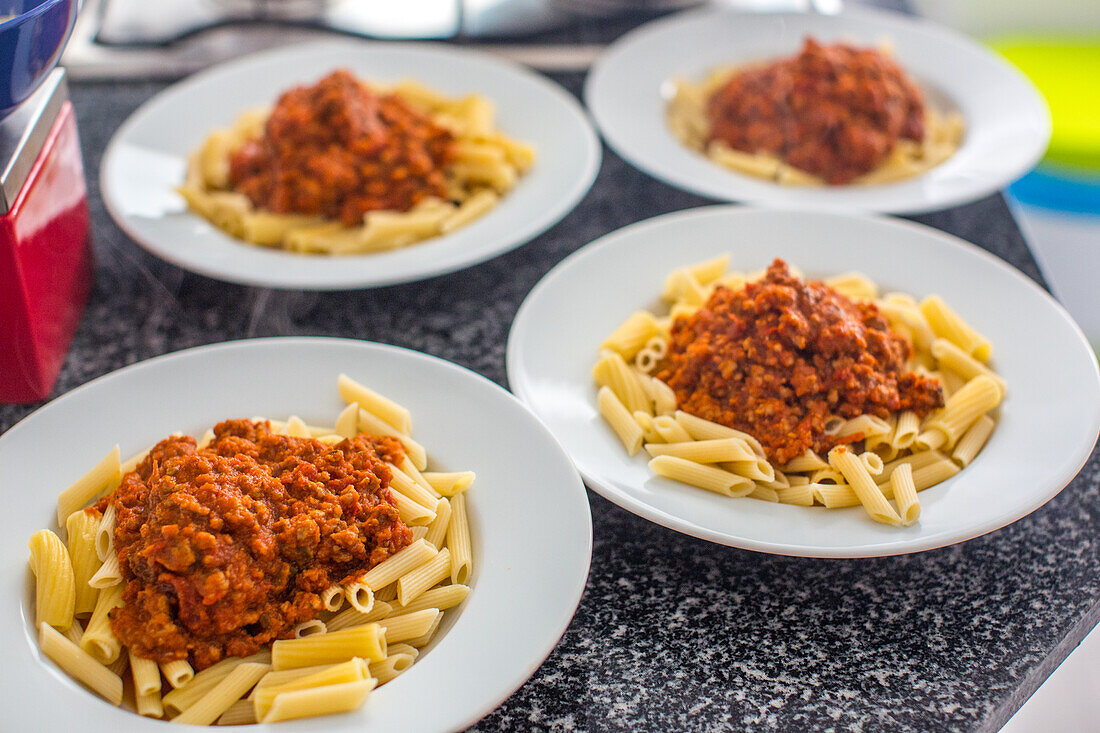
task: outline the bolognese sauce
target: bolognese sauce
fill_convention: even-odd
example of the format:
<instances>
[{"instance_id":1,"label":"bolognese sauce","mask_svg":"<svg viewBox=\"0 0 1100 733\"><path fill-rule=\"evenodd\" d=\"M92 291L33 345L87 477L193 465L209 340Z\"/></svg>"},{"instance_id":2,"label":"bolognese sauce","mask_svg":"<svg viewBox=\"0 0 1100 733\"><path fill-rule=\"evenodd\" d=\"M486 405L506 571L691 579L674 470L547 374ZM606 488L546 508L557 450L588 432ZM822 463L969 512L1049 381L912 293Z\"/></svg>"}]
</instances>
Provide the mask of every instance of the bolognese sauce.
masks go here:
<instances>
[{"instance_id":1,"label":"bolognese sauce","mask_svg":"<svg viewBox=\"0 0 1100 733\"><path fill-rule=\"evenodd\" d=\"M412 541L411 532L399 517L388 487L392 475L386 464L402 460L402 446L394 439L360 435L333 445L310 439L273 434L268 422L232 420L215 425L213 441L200 450L191 436L171 437L157 444L134 470L125 475L118 490L96 506L101 512L111 501L117 510L114 543L125 585L122 605L110 613L110 626L120 641L140 657L162 662L187 659L200 670L227 656L248 656L273 640L291 637L297 624L317 617L322 608L320 594L335 583L349 583Z\"/></svg>"},{"instance_id":2,"label":"bolognese sauce","mask_svg":"<svg viewBox=\"0 0 1100 733\"><path fill-rule=\"evenodd\" d=\"M336 70L312 86L295 87L282 94L266 122L263 136L240 147L230 156L229 181L232 188L248 197L255 206L278 213L317 215L337 220L349 227L363 223L364 213L375 210L407 211L427 197L446 197L445 169L454 159L454 135L403 101L398 95L373 91L346 70Z\"/></svg>"},{"instance_id":3,"label":"bolognese sauce","mask_svg":"<svg viewBox=\"0 0 1100 733\"><path fill-rule=\"evenodd\" d=\"M902 138L923 141L925 108L922 92L894 61L880 51L843 44L823 45L808 37L797 56L750 68L735 74L709 98L707 106L711 141L720 141L734 149L750 153L763 152L774 154L793 166L818 176L831 184L844 184L879 167Z\"/></svg>"},{"instance_id":4,"label":"bolognese sauce","mask_svg":"<svg viewBox=\"0 0 1100 733\"><path fill-rule=\"evenodd\" d=\"M769 458L780 465L810 449L823 453L838 443L862 441L860 432L838 440L825 431L830 418L851 418L865 414L886 418L895 411L912 410L922 416L944 404L940 383L905 368L912 347L904 338L892 332L874 304L853 301L821 283L794 277L783 260L776 259L761 280L736 291L719 286L697 313L674 321L667 354L655 375L674 390L680 408L689 413L748 433L759 440Z\"/></svg>"}]
</instances>

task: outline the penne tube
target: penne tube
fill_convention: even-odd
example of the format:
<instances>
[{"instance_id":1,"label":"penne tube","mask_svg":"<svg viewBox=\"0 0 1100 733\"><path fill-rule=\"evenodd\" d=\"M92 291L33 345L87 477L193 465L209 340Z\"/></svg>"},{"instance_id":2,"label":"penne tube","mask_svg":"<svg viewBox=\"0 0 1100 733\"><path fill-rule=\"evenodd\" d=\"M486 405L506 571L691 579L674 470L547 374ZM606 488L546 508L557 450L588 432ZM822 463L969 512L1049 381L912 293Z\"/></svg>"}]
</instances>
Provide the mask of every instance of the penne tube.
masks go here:
<instances>
[{"instance_id":1,"label":"penne tube","mask_svg":"<svg viewBox=\"0 0 1100 733\"><path fill-rule=\"evenodd\" d=\"M334 431L338 434L347 439L354 438L358 433L358 419L360 407L357 402L352 402L345 407L339 414L335 422Z\"/></svg>"},{"instance_id":2,"label":"penne tube","mask_svg":"<svg viewBox=\"0 0 1100 733\"><path fill-rule=\"evenodd\" d=\"M234 668L231 672L208 692L170 722L176 724L211 725L250 689L270 670L269 665L257 663L242 663Z\"/></svg>"},{"instance_id":3,"label":"penne tube","mask_svg":"<svg viewBox=\"0 0 1100 733\"><path fill-rule=\"evenodd\" d=\"M654 316L647 311L635 311L601 344L601 348L609 349L616 352L624 359L632 359L645 345L648 340L655 336L658 332Z\"/></svg>"},{"instance_id":4,"label":"penne tube","mask_svg":"<svg viewBox=\"0 0 1100 733\"><path fill-rule=\"evenodd\" d=\"M711 463L745 461L755 463L757 457L747 443L738 438L726 438L722 439L706 440L673 443L649 443L644 446L650 456L669 455L700 463ZM673 419L673 424L680 427Z\"/></svg>"},{"instance_id":5,"label":"penne tube","mask_svg":"<svg viewBox=\"0 0 1100 733\"><path fill-rule=\"evenodd\" d=\"M643 444L647 443L651 444L663 442L663 437L657 432L653 422L654 417L644 411L638 411L632 414L635 421L642 430Z\"/></svg>"},{"instance_id":6,"label":"penne tube","mask_svg":"<svg viewBox=\"0 0 1100 733\"><path fill-rule=\"evenodd\" d=\"M952 454L952 459L962 467L967 467L984 446L992 432L995 424L994 420L987 415L981 415L971 426L958 441Z\"/></svg>"},{"instance_id":7,"label":"penne tube","mask_svg":"<svg viewBox=\"0 0 1100 733\"><path fill-rule=\"evenodd\" d=\"M807 449L804 454L790 460L783 467L783 472L794 473L799 473L815 471L828 468L829 464L811 449Z\"/></svg>"},{"instance_id":8,"label":"penne tube","mask_svg":"<svg viewBox=\"0 0 1100 733\"><path fill-rule=\"evenodd\" d=\"M918 435L920 422L915 412L911 410L907 410L899 413L890 445L899 449L903 449L911 447Z\"/></svg>"},{"instance_id":9,"label":"penne tube","mask_svg":"<svg viewBox=\"0 0 1100 733\"><path fill-rule=\"evenodd\" d=\"M1002 399L1006 388L1005 381L982 363L966 352L953 342L945 338L937 338L931 345L931 352L937 361L938 369L951 371L967 381L980 375L984 375L994 380L1001 390Z\"/></svg>"},{"instance_id":10,"label":"penne tube","mask_svg":"<svg viewBox=\"0 0 1100 733\"><path fill-rule=\"evenodd\" d=\"M376 661L385 658L387 639L378 623L369 623L364 625L324 634L298 639L276 640L272 646L272 670L279 671L301 667L343 662L356 657Z\"/></svg>"},{"instance_id":11,"label":"penne tube","mask_svg":"<svg viewBox=\"0 0 1100 733\"><path fill-rule=\"evenodd\" d=\"M907 526L916 522L919 517L921 508L913 478L912 470L910 464L902 464L896 470L892 472L889 479L893 492L893 496L898 505L898 512L901 517L902 523Z\"/></svg>"},{"instance_id":12,"label":"penne tube","mask_svg":"<svg viewBox=\"0 0 1100 733\"><path fill-rule=\"evenodd\" d=\"M396 581L401 576L435 556L437 549L423 540L419 540L407 546L366 572L360 581L376 592L382 588Z\"/></svg>"},{"instance_id":13,"label":"penne tube","mask_svg":"<svg viewBox=\"0 0 1100 733\"><path fill-rule=\"evenodd\" d=\"M812 483L808 485L815 501L822 504L825 508L833 509L860 506L861 502L851 487L846 484L820 484Z\"/></svg>"},{"instance_id":14,"label":"penne tube","mask_svg":"<svg viewBox=\"0 0 1100 733\"><path fill-rule=\"evenodd\" d=\"M720 463L719 467L750 479L759 485L774 482L776 477L775 469L769 462L761 458Z\"/></svg>"},{"instance_id":15,"label":"penne tube","mask_svg":"<svg viewBox=\"0 0 1100 733\"><path fill-rule=\"evenodd\" d=\"M366 614L370 612L374 603L374 597L372 589L364 581L360 581L347 584L344 587L344 591L345 597L349 605L356 611L362 614Z\"/></svg>"},{"instance_id":16,"label":"penne tube","mask_svg":"<svg viewBox=\"0 0 1100 733\"><path fill-rule=\"evenodd\" d=\"M321 595L322 606L327 610L333 612L339 611L344 603L345 599L343 587L338 584L335 584L325 589Z\"/></svg>"},{"instance_id":17,"label":"penne tube","mask_svg":"<svg viewBox=\"0 0 1100 733\"><path fill-rule=\"evenodd\" d=\"M466 490L472 483L476 477L474 472L470 471L443 473L435 472L424 472L422 475L435 491L445 497L453 496Z\"/></svg>"},{"instance_id":18,"label":"penne tube","mask_svg":"<svg viewBox=\"0 0 1100 733\"><path fill-rule=\"evenodd\" d=\"M424 539L427 537L428 527L427 525L419 525L410 527L411 536L413 541L420 539Z\"/></svg>"},{"instance_id":19,"label":"penne tube","mask_svg":"<svg viewBox=\"0 0 1100 733\"><path fill-rule=\"evenodd\" d=\"M120 446L116 445L96 466L65 490L58 496L57 515L58 526L63 526L68 516L102 494L111 492L121 480Z\"/></svg>"},{"instance_id":20,"label":"penne tube","mask_svg":"<svg viewBox=\"0 0 1100 733\"><path fill-rule=\"evenodd\" d=\"M135 692L135 709L138 715L155 718L162 718L164 715L164 710L162 702L160 688L147 693Z\"/></svg>"},{"instance_id":21,"label":"penne tube","mask_svg":"<svg viewBox=\"0 0 1100 733\"><path fill-rule=\"evenodd\" d=\"M438 548L443 546L446 536L447 529L451 516L451 506L448 499L444 498L439 500L436 509L436 516L426 528L426 532L424 539L430 544Z\"/></svg>"},{"instance_id":22,"label":"penne tube","mask_svg":"<svg viewBox=\"0 0 1100 733\"><path fill-rule=\"evenodd\" d=\"M311 437L308 427L303 420L296 415L292 415L288 419L283 428L282 433L290 437L307 438Z\"/></svg>"},{"instance_id":23,"label":"penne tube","mask_svg":"<svg viewBox=\"0 0 1100 733\"><path fill-rule=\"evenodd\" d=\"M117 556L112 551L91 577L87 580L87 585L98 593L99 590L118 585L122 582L121 570Z\"/></svg>"},{"instance_id":24,"label":"penne tube","mask_svg":"<svg viewBox=\"0 0 1100 733\"><path fill-rule=\"evenodd\" d=\"M438 500L433 491L420 485L402 470L392 464L386 464L391 472L390 487L415 502L434 511Z\"/></svg>"},{"instance_id":25,"label":"penne tube","mask_svg":"<svg viewBox=\"0 0 1100 733\"><path fill-rule=\"evenodd\" d=\"M195 676L194 670L186 659L160 663L160 668L164 677L174 689L182 687L191 681Z\"/></svg>"},{"instance_id":26,"label":"penne tube","mask_svg":"<svg viewBox=\"0 0 1100 733\"><path fill-rule=\"evenodd\" d=\"M387 658L379 662L375 662L369 665L369 672L370 676L378 680L378 684L384 684L396 677L409 668L415 660L415 656L405 653L391 653Z\"/></svg>"},{"instance_id":27,"label":"penne tube","mask_svg":"<svg viewBox=\"0 0 1100 733\"><path fill-rule=\"evenodd\" d=\"M434 489L421 472L406 455L403 458L398 465L402 472L404 473L418 485L428 492L436 499L440 498L442 495Z\"/></svg>"},{"instance_id":28,"label":"penne tube","mask_svg":"<svg viewBox=\"0 0 1100 733\"><path fill-rule=\"evenodd\" d=\"M762 486L757 485L750 494L748 494L749 497L773 503L777 503L779 502L777 490Z\"/></svg>"},{"instance_id":29,"label":"penne tube","mask_svg":"<svg viewBox=\"0 0 1100 733\"><path fill-rule=\"evenodd\" d=\"M302 638L313 635L326 633L327 629L325 622L317 618L297 624L294 628L294 638Z\"/></svg>"},{"instance_id":30,"label":"penne tube","mask_svg":"<svg viewBox=\"0 0 1100 733\"><path fill-rule=\"evenodd\" d=\"M373 678L364 680L308 689L296 690L282 693L273 700L270 710L261 722L267 724L286 720L351 711L361 707L366 698L377 683Z\"/></svg>"},{"instance_id":31,"label":"penne tube","mask_svg":"<svg viewBox=\"0 0 1100 733\"><path fill-rule=\"evenodd\" d=\"M115 585L101 590L97 599L97 603L80 642L81 648L102 664L109 665L119 657L121 645L110 626L108 615L110 611L123 604L122 597L123 586Z\"/></svg>"},{"instance_id":32,"label":"penne tube","mask_svg":"<svg viewBox=\"0 0 1100 733\"><path fill-rule=\"evenodd\" d=\"M381 621L386 643L393 644L414 639L427 633L432 625L442 613L439 609L430 608L389 617ZM381 661L379 658L372 661Z\"/></svg>"},{"instance_id":33,"label":"penne tube","mask_svg":"<svg viewBox=\"0 0 1100 733\"><path fill-rule=\"evenodd\" d=\"M717 468L703 465L672 456L657 456L649 461L650 469L662 476L727 496L734 497L746 496L754 490L755 486L753 481L745 477Z\"/></svg>"},{"instance_id":34,"label":"penne tube","mask_svg":"<svg viewBox=\"0 0 1100 733\"><path fill-rule=\"evenodd\" d=\"M401 605L395 608L394 613L399 614L410 613L430 608L435 608L441 610L446 610L461 604L470 592L470 588L462 584L453 584L436 587L428 590L407 604Z\"/></svg>"},{"instance_id":35,"label":"penne tube","mask_svg":"<svg viewBox=\"0 0 1100 733\"><path fill-rule=\"evenodd\" d=\"M155 692L159 704L160 700L160 693L162 686L160 669L156 662L150 659L138 657L131 648L128 652L129 662L135 690L138 695L150 696Z\"/></svg>"},{"instance_id":36,"label":"penne tube","mask_svg":"<svg viewBox=\"0 0 1100 733\"><path fill-rule=\"evenodd\" d=\"M420 504L411 499L407 496L395 490L389 493L399 513L401 521L410 526L428 525L434 520L436 515L433 509Z\"/></svg>"},{"instance_id":37,"label":"penne tube","mask_svg":"<svg viewBox=\"0 0 1100 733\"><path fill-rule=\"evenodd\" d=\"M388 424L397 432L407 435L411 434L412 429L411 414L406 408L357 382L344 374L340 374L336 383L341 397L345 402L358 404L360 408L376 416Z\"/></svg>"},{"instance_id":38,"label":"penne tube","mask_svg":"<svg viewBox=\"0 0 1100 733\"><path fill-rule=\"evenodd\" d=\"M270 684L258 689L252 699L256 718L262 720L268 712L276 696L285 692L314 688L369 679L370 676L366 662L360 658L352 658L345 662L330 666L306 676L277 685Z\"/></svg>"},{"instance_id":39,"label":"penne tube","mask_svg":"<svg viewBox=\"0 0 1100 733\"><path fill-rule=\"evenodd\" d=\"M845 446L839 446L829 451L829 461L843 476L871 518L879 522L891 524L900 524L901 519L876 484L860 457L853 453Z\"/></svg>"},{"instance_id":40,"label":"penne tube","mask_svg":"<svg viewBox=\"0 0 1100 733\"><path fill-rule=\"evenodd\" d=\"M983 364L991 358L992 348L988 340L975 330L959 316L937 295L931 295L921 302L919 308L936 335L952 342L964 352Z\"/></svg>"},{"instance_id":41,"label":"penne tube","mask_svg":"<svg viewBox=\"0 0 1100 733\"><path fill-rule=\"evenodd\" d=\"M608 387L631 414L636 411L651 413L651 402L642 382L643 378L648 377L632 369L616 351L605 351L593 370L593 376L599 387Z\"/></svg>"},{"instance_id":42,"label":"penne tube","mask_svg":"<svg viewBox=\"0 0 1100 733\"><path fill-rule=\"evenodd\" d=\"M949 397L941 411L929 419L922 434L918 436L918 442L922 441L924 433L941 433L944 439L937 445L932 445L930 440L923 441L933 447L952 447L966 430L983 414L997 406L1001 399L1001 389L995 380L985 375L980 375L970 380L957 392Z\"/></svg>"},{"instance_id":43,"label":"penne tube","mask_svg":"<svg viewBox=\"0 0 1100 733\"><path fill-rule=\"evenodd\" d=\"M95 544L97 556L100 561L105 561L109 553L111 553L113 546L113 535L115 526L116 508L113 502L109 502L100 518L96 529Z\"/></svg>"},{"instance_id":44,"label":"penne tube","mask_svg":"<svg viewBox=\"0 0 1100 733\"><path fill-rule=\"evenodd\" d=\"M28 544L31 553L30 566L35 578L35 624L46 623L62 631L67 630L73 624L76 594L73 566L66 548L57 535L49 530L42 529L32 535Z\"/></svg>"},{"instance_id":45,"label":"penne tube","mask_svg":"<svg viewBox=\"0 0 1100 733\"><path fill-rule=\"evenodd\" d=\"M435 619L425 633L418 637L407 640L407 644L419 650L428 645L432 640L437 632L444 614L440 613Z\"/></svg>"},{"instance_id":46,"label":"penne tube","mask_svg":"<svg viewBox=\"0 0 1100 733\"><path fill-rule=\"evenodd\" d=\"M776 496L779 503L796 505L801 506L813 506L814 502L814 497L812 487L808 484L794 485L776 489Z\"/></svg>"},{"instance_id":47,"label":"penne tube","mask_svg":"<svg viewBox=\"0 0 1100 733\"><path fill-rule=\"evenodd\" d=\"M635 455L642 445L643 433L641 428L634 419L631 413L608 386L604 386L599 389L597 403L599 411L621 442L629 455Z\"/></svg>"},{"instance_id":48,"label":"penne tube","mask_svg":"<svg viewBox=\"0 0 1100 733\"><path fill-rule=\"evenodd\" d=\"M41 621L38 625L38 640L40 650L68 674L91 689L112 704L117 706L121 704L123 693L123 684L121 678L73 643L49 624Z\"/></svg>"},{"instance_id":49,"label":"penne tube","mask_svg":"<svg viewBox=\"0 0 1100 733\"><path fill-rule=\"evenodd\" d=\"M449 549L445 548L434 557L422 565L397 579L398 601L403 606L411 602L430 588L438 584L451 575L451 557Z\"/></svg>"},{"instance_id":50,"label":"penne tube","mask_svg":"<svg viewBox=\"0 0 1100 733\"><path fill-rule=\"evenodd\" d=\"M759 457L765 458L766 455L760 443L753 436L726 426L703 419L679 410L673 415L677 421L694 440L704 440L733 437L743 439Z\"/></svg>"},{"instance_id":51,"label":"penne tube","mask_svg":"<svg viewBox=\"0 0 1100 733\"><path fill-rule=\"evenodd\" d=\"M100 519L100 514L77 510L66 519L66 532L68 539L68 552L73 569L75 593L74 608L74 616L90 615L94 610L98 589L91 587L88 582L100 567L101 562L97 554L95 542Z\"/></svg>"},{"instance_id":52,"label":"penne tube","mask_svg":"<svg viewBox=\"0 0 1100 733\"><path fill-rule=\"evenodd\" d=\"M446 536L446 542L450 555L451 567L450 576L452 583L461 584L467 584L472 574L472 556L469 523L465 498L467 494L459 494L451 499L451 518L448 524Z\"/></svg>"}]
</instances>

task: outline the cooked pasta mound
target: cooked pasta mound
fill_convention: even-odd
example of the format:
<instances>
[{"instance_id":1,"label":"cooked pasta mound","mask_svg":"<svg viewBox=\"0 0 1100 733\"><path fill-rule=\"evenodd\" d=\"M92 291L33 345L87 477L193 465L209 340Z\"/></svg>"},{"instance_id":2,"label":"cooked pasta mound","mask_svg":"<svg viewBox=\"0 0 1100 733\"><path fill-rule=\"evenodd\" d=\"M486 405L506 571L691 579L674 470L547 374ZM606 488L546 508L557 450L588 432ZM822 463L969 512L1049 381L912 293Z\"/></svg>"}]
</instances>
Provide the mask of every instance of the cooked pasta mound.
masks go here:
<instances>
[{"instance_id":1,"label":"cooked pasta mound","mask_svg":"<svg viewBox=\"0 0 1100 733\"><path fill-rule=\"evenodd\" d=\"M674 390L680 410L753 435L763 446L768 458L780 465L810 449L823 454L838 443L862 440L860 432L841 438L825 432L831 417L853 418L867 413L884 419L901 410L912 410L922 417L945 403L938 381L905 369L911 353L910 343L890 330L874 303L852 301L819 281L805 281L792 275L784 261L776 259L761 281L746 284L742 291L718 286L703 306L691 316L674 320L667 352L655 375Z\"/></svg>"}]
</instances>

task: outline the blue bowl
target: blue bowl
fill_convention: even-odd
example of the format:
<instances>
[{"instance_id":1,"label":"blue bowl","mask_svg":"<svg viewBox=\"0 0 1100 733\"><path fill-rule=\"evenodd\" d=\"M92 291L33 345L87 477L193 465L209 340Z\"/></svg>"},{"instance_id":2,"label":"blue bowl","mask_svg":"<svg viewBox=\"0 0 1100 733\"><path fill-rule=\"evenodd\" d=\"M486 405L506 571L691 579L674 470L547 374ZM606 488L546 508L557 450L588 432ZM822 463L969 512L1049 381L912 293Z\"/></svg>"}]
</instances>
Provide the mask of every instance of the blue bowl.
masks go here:
<instances>
[{"instance_id":1,"label":"blue bowl","mask_svg":"<svg viewBox=\"0 0 1100 733\"><path fill-rule=\"evenodd\" d=\"M0 22L0 120L6 116L35 91L57 63L76 19L79 0L0 0L0 16L15 16Z\"/></svg>"}]
</instances>

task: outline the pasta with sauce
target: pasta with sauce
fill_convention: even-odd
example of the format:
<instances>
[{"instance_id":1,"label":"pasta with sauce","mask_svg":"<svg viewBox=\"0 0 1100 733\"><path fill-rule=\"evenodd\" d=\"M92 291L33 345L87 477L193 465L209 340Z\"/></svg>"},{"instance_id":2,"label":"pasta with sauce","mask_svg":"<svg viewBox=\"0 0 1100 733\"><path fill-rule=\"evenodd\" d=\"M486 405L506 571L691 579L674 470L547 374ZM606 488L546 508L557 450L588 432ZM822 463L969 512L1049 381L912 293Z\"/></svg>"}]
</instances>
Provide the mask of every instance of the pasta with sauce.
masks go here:
<instances>
[{"instance_id":1,"label":"pasta with sauce","mask_svg":"<svg viewBox=\"0 0 1100 733\"><path fill-rule=\"evenodd\" d=\"M920 503L916 493L950 478L971 463L995 429L992 414L1005 397L1005 382L990 369L991 344L934 294L921 303L902 293L880 294L877 286L862 274L850 273L821 282L804 280L781 259L757 273L728 272L728 255L676 270L667 277L662 293L670 313L633 312L604 342L592 374L598 386L597 408L629 454L645 451L656 474L730 497L752 497L780 503L831 508L863 506L874 521L903 526L919 521Z\"/></svg>"},{"instance_id":2,"label":"pasta with sauce","mask_svg":"<svg viewBox=\"0 0 1100 733\"><path fill-rule=\"evenodd\" d=\"M79 557L96 559L97 545L116 569L114 583L97 585L85 559L78 560L75 577L69 551L54 532L41 529L30 541L38 594L36 606L41 651L69 674L115 705L123 704L123 674L131 675L137 714L191 724L271 722L353 710L364 702L371 690L405 672L434 637L445 613L466 599L472 564L465 494L474 479L473 472L420 474L409 454L411 416L404 408L341 374L338 391L350 404L341 415L347 436L291 416L285 423L258 418L221 421L200 441L179 433L164 439L123 468L117 447L77 484L85 502L69 515L70 547L82 547ZM74 492L60 496L60 511L72 508ZM421 526L410 529L409 517L426 518ZM445 499L427 475L449 490ZM86 626L76 617L94 608ZM380 411L375 416L354 399Z\"/></svg>"},{"instance_id":3,"label":"pasta with sauce","mask_svg":"<svg viewBox=\"0 0 1100 733\"><path fill-rule=\"evenodd\" d=\"M942 113L926 101L922 92L885 51L842 44L823 45L808 37L801 51L793 57L759 65L718 68L699 83L678 79L667 109L668 128L683 145L703 153L714 163L741 173L787 185L884 184L916 176L944 162L959 148L965 128L958 113Z\"/></svg>"},{"instance_id":4,"label":"pasta with sauce","mask_svg":"<svg viewBox=\"0 0 1100 733\"><path fill-rule=\"evenodd\" d=\"M305 253L349 255L399 248L459 229L491 210L533 164L536 152L529 146L506 136L495 127L493 104L479 95L449 98L408 80L388 89L367 84L345 70L336 70L312 86L292 88L283 94L272 109L244 112L231 128L214 131L190 158L185 180L178 190L192 210L235 237L256 244Z\"/></svg>"}]
</instances>

